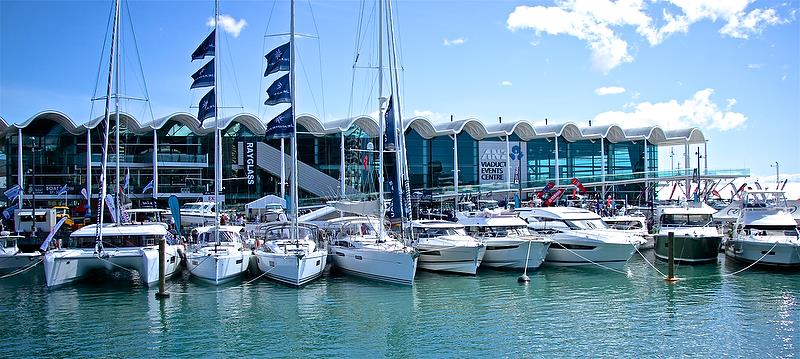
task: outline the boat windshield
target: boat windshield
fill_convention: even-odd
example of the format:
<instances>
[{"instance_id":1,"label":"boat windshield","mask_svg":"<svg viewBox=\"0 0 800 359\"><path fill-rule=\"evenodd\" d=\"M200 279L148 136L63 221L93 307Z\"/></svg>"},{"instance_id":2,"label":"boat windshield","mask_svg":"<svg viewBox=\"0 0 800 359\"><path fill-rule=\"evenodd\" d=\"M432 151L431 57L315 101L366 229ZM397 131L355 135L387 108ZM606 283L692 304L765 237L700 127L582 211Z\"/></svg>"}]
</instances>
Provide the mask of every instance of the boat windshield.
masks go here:
<instances>
[{"instance_id":1,"label":"boat windshield","mask_svg":"<svg viewBox=\"0 0 800 359\"><path fill-rule=\"evenodd\" d=\"M679 226L700 227L708 225L712 220L712 216L709 214L666 214L661 216L661 220L662 226Z\"/></svg>"},{"instance_id":2,"label":"boat windshield","mask_svg":"<svg viewBox=\"0 0 800 359\"><path fill-rule=\"evenodd\" d=\"M426 228L416 227L412 230L416 236L420 238L433 238L443 236L464 235L466 234L463 229L450 227L450 228L445 227L443 228Z\"/></svg>"},{"instance_id":3,"label":"boat windshield","mask_svg":"<svg viewBox=\"0 0 800 359\"><path fill-rule=\"evenodd\" d=\"M209 208L206 205L202 204L186 204L183 208L184 210L193 211L214 211L213 206Z\"/></svg>"},{"instance_id":4,"label":"boat windshield","mask_svg":"<svg viewBox=\"0 0 800 359\"><path fill-rule=\"evenodd\" d=\"M531 235L526 226L486 226L484 227L478 227L478 235L486 237L497 237L520 236Z\"/></svg>"},{"instance_id":5,"label":"boat windshield","mask_svg":"<svg viewBox=\"0 0 800 359\"><path fill-rule=\"evenodd\" d=\"M273 226L266 229L265 234L265 240L269 241L272 240L279 240L292 239L292 231L291 226L287 225L285 226ZM312 240L316 240L316 231L311 228L306 227L298 226L297 230L298 232L298 239Z\"/></svg>"},{"instance_id":6,"label":"boat windshield","mask_svg":"<svg viewBox=\"0 0 800 359\"><path fill-rule=\"evenodd\" d=\"M353 236L362 235L377 235L377 232L374 228L371 223L367 222L357 222L353 223L348 223L343 226L340 232L345 235Z\"/></svg>"},{"instance_id":7,"label":"boat windshield","mask_svg":"<svg viewBox=\"0 0 800 359\"><path fill-rule=\"evenodd\" d=\"M800 233L796 227L792 226L754 226L745 228L745 233L750 234L754 236L783 236L796 237L800 238Z\"/></svg>"},{"instance_id":8,"label":"boat windshield","mask_svg":"<svg viewBox=\"0 0 800 359\"><path fill-rule=\"evenodd\" d=\"M607 229L608 227L605 222L600 219L585 219L581 220L563 220L568 225L570 229L574 230L597 229Z\"/></svg>"},{"instance_id":9,"label":"boat windshield","mask_svg":"<svg viewBox=\"0 0 800 359\"><path fill-rule=\"evenodd\" d=\"M643 228L642 222L630 220L619 220L617 221L605 221L610 228L620 230L628 230L639 229Z\"/></svg>"},{"instance_id":10,"label":"boat windshield","mask_svg":"<svg viewBox=\"0 0 800 359\"><path fill-rule=\"evenodd\" d=\"M225 231L219 231L219 242L238 242L238 234L233 232ZM214 230L210 230L199 235L199 242L211 243L215 242Z\"/></svg>"}]
</instances>

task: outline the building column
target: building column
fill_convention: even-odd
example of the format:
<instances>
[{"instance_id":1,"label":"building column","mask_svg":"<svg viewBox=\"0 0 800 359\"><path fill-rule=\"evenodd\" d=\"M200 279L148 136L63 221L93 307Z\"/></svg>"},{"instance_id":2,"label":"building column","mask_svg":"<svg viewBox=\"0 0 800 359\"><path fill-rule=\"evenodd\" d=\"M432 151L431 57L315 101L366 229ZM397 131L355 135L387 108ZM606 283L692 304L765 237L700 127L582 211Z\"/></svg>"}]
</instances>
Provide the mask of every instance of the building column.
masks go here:
<instances>
[{"instance_id":1,"label":"building column","mask_svg":"<svg viewBox=\"0 0 800 359\"><path fill-rule=\"evenodd\" d=\"M20 127L18 130L18 144L17 163L18 185L20 186L21 192L20 196L18 198L18 210L21 210L23 207L23 199L25 191L24 185L23 174L23 166L22 159L23 145L22 147L23 139L22 130Z\"/></svg>"},{"instance_id":2,"label":"building column","mask_svg":"<svg viewBox=\"0 0 800 359\"><path fill-rule=\"evenodd\" d=\"M689 201L689 196L691 195L690 190L691 185L692 171L690 165L690 147L687 139L685 142L685 155L684 153L685 161L686 181L686 200Z\"/></svg>"},{"instance_id":3,"label":"building column","mask_svg":"<svg viewBox=\"0 0 800 359\"><path fill-rule=\"evenodd\" d=\"M555 159L555 185L558 185L560 181L559 182L560 177L559 168L559 153L558 140L558 136L554 136L554 143L555 143L554 147Z\"/></svg>"},{"instance_id":4,"label":"building column","mask_svg":"<svg viewBox=\"0 0 800 359\"><path fill-rule=\"evenodd\" d=\"M649 158L647 144L647 139L643 137L644 155L644 165L643 169L644 173L643 173L645 181L645 191L644 195L645 201L649 201L649 183L648 179L649 177L647 172L648 170L649 162Z\"/></svg>"},{"instance_id":5,"label":"building column","mask_svg":"<svg viewBox=\"0 0 800 359\"><path fill-rule=\"evenodd\" d=\"M153 198L158 198L158 185L159 181L158 176L158 146L157 131L153 129L153 137L154 135L153 144L153 188L152 192Z\"/></svg>"},{"instance_id":6,"label":"building column","mask_svg":"<svg viewBox=\"0 0 800 359\"><path fill-rule=\"evenodd\" d=\"M345 133L343 130L340 134L340 195L341 199L344 199L346 195L345 186L346 186L345 181L346 172L345 155Z\"/></svg>"},{"instance_id":7,"label":"building column","mask_svg":"<svg viewBox=\"0 0 800 359\"><path fill-rule=\"evenodd\" d=\"M285 200L285 189L286 185L285 168L285 140L281 137L280 144L280 149L281 153L280 160L281 165L280 182L280 190L281 198Z\"/></svg>"},{"instance_id":8,"label":"building column","mask_svg":"<svg viewBox=\"0 0 800 359\"><path fill-rule=\"evenodd\" d=\"M454 210L458 212L459 196L459 190L458 186L459 178L458 155L458 144L457 133L453 133L454 147L453 154L454 158L453 162L454 180L454 189L455 205Z\"/></svg>"},{"instance_id":9,"label":"building column","mask_svg":"<svg viewBox=\"0 0 800 359\"><path fill-rule=\"evenodd\" d=\"M87 133L87 138L86 167L87 172L86 175L86 186L87 202L88 204L87 208L91 208L92 188L92 175L91 171L92 167L91 165L92 159L92 155L91 130L87 128L86 135Z\"/></svg>"},{"instance_id":10,"label":"building column","mask_svg":"<svg viewBox=\"0 0 800 359\"><path fill-rule=\"evenodd\" d=\"M603 137L600 138L601 152L601 180L602 186L601 199L604 195L605 197L606 187L606 168L605 164L606 160L605 151L604 146L605 148L604 142L605 142Z\"/></svg>"},{"instance_id":11,"label":"building column","mask_svg":"<svg viewBox=\"0 0 800 359\"><path fill-rule=\"evenodd\" d=\"M513 174L511 173L510 162L510 150L509 135L506 135L506 164L507 182L507 196L511 189L511 178Z\"/></svg>"}]
</instances>

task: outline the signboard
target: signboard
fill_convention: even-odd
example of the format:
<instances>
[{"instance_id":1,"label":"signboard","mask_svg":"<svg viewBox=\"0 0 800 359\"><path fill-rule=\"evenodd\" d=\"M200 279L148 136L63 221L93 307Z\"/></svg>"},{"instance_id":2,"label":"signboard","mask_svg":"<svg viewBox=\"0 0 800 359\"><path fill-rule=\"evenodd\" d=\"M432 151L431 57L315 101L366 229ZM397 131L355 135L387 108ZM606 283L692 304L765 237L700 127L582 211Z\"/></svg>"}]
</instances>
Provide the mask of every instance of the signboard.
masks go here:
<instances>
[{"instance_id":1,"label":"signboard","mask_svg":"<svg viewBox=\"0 0 800 359\"><path fill-rule=\"evenodd\" d=\"M520 177L524 172L526 168L526 143L514 141L508 144L511 154L507 152L506 141L479 141L479 184L506 183L511 175L512 184L518 184ZM510 164L510 168L506 167Z\"/></svg>"},{"instance_id":2,"label":"signboard","mask_svg":"<svg viewBox=\"0 0 800 359\"><path fill-rule=\"evenodd\" d=\"M237 163L244 169L244 176L246 180L246 184L249 186L254 186L256 181L257 149L257 142L240 142L238 149Z\"/></svg>"},{"instance_id":3,"label":"signboard","mask_svg":"<svg viewBox=\"0 0 800 359\"><path fill-rule=\"evenodd\" d=\"M205 202L215 202L213 194L204 194L202 197L202 201ZM225 202L225 197L224 193L219 195L220 203L224 204Z\"/></svg>"},{"instance_id":4,"label":"signboard","mask_svg":"<svg viewBox=\"0 0 800 359\"><path fill-rule=\"evenodd\" d=\"M31 195L34 191L36 195L56 195L58 192L64 185L38 185L26 185L27 189L26 193ZM67 185L67 194L75 194L79 193L79 190L76 191L75 186Z\"/></svg>"}]
</instances>

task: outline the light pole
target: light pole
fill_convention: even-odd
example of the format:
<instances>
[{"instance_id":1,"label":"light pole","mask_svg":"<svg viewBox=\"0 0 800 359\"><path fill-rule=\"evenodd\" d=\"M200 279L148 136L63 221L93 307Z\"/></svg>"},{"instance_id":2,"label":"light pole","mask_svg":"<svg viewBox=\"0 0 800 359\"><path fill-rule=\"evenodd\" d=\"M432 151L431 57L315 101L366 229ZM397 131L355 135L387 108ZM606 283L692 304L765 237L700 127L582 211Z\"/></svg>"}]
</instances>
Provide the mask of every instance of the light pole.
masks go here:
<instances>
[{"instance_id":1,"label":"light pole","mask_svg":"<svg viewBox=\"0 0 800 359\"><path fill-rule=\"evenodd\" d=\"M775 163L770 165L770 167L774 167L776 170L776 185L778 185L780 184L779 171L779 162L776 161Z\"/></svg>"}]
</instances>

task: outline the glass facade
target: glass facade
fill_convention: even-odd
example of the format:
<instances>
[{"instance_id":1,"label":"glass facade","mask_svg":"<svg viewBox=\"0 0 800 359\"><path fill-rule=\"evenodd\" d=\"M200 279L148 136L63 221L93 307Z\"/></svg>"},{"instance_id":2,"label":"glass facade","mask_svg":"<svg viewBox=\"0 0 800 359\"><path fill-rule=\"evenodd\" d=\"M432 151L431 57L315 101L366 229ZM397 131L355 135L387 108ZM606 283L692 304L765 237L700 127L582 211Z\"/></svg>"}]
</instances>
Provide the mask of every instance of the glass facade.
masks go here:
<instances>
[{"instance_id":1,"label":"glass facade","mask_svg":"<svg viewBox=\"0 0 800 359\"><path fill-rule=\"evenodd\" d=\"M154 150L157 163L159 201L165 201L169 195L176 194L184 201L194 201L204 194L213 193L213 132L202 135L195 134L190 127L180 121L170 120L157 129L143 132L131 132L124 124L120 127L120 181L129 178L128 195L135 200L153 198L151 193L142 194L142 190L154 177ZM562 137L541 138L523 141L513 133L508 139L513 144L523 142L525 146L519 163L522 167L521 183L512 185L524 189L539 188L556 177L556 162L562 185L574 177L585 183L599 183L603 177L603 162L607 181L644 178L644 171L658 171L658 146L647 143L648 160L645 164L644 140L613 143L600 139L569 141ZM92 192L95 196L99 191L100 154L102 150L102 137L97 128L74 135L54 120L36 119L22 131L22 166L25 170L25 193L35 191L39 199L50 205L63 203L64 197L56 197L54 193L66 183L68 187L67 201L70 206L78 205L82 198L80 191L87 185L87 132L91 139L91 168ZM451 192L454 185L454 154L458 161L458 184L462 191L474 190L487 183L481 181L481 142L486 141L501 147L506 138L488 138L478 141L465 131L457 135L457 153L452 135L427 139L411 129L405 133L411 190L433 190L438 193ZM356 124L345 132L315 136L299 125L298 144L299 160L338 184L341 173L341 142L344 135L345 185L363 194L373 194L377 191L378 167L377 140ZM240 205L269 194L280 194L280 176L252 163L247 164L247 150L260 146L262 138L242 123L233 121L222 132L223 191L228 205ZM17 183L19 132L10 129L0 143L4 188ZM109 183L116 183L113 171L115 146L113 136L110 140ZM320 195L301 190L301 197L306 203L321 202ZM615 191L641 192L642 184L617 187ZM394 170L393 156L386 154L386 174ZM268 140L266 145L280 150L280 140ZM332 198L338 194L338 186L327 195ZM288 154L291 147L286 140L284 152Z\"/></svg>"}]
</instances>

